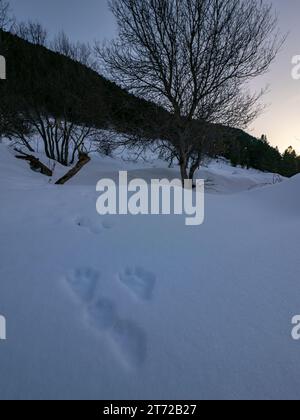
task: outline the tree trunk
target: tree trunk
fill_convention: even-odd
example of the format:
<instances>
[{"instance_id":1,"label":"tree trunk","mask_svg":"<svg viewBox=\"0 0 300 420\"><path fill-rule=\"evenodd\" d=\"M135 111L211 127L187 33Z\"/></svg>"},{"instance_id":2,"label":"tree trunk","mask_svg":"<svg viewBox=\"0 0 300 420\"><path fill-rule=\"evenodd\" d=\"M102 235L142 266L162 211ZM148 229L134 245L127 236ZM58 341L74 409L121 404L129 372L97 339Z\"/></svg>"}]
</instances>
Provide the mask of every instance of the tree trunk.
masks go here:
<instances>
[{"instance_id":1,"label":"tree trunk","mask_svg":"<svg viewBox=\"0 0 300 420\"><path fill-rule=\"evenodd\" d=\"M202 153L200 152L199 152L196 154L198 155L193 157L189 172L189 179L191 179L193 183L193 188L197 187L196 186L194 182L194 176L196 171L200 166L202 157Z\"/></svg>"},{"instance_id":2,"label":"tree trunk","mask_svg":"<svg viewBox=\"0 0 300 420\"><path fill-rule=\"evenodd\" d=\"M184 184L185 180L189 179L188 176L187 165L186 160L185 162L181 162L180 165L181 178L183 187L184 187Z\"/></svg>"},{"instance_id":3,"label":"tree trunk","mask_svg":"<svg viewBox=\"0 0 300 420\"><path fill-rule=\"evenodd\" d=\"M46 176L51 177L52 177L53 173L52 171L37 158L35 156L29 155L21 151L17 150L16 149L17 152L21 154L21 155L16 156L17 159L25 160L29 162L30 163L30 167L33 171L38 172Z\"/></svg>"},{"instance_id":4,"label":"tree trunk","mask_svg":"<svg viewBox=\"0 0 300 420\"><path fill-rule=\"evenodd\" d=\"M190 169L189 175L189 179L192 180L193 184L193 188L197 187L196 186L194 183L194 176L196 171L199 167L199 164L194 164L196 165L192 165Z\"/></svg>"},{"instance_id":5,"label":"tree trunk","mask_svg":"<svg viewBox=\"0 0 300 420\"><path fill-rule=\"evenodd\" d=\"M65 175L61 178L54 184L58 185L63 185L76 175L86 164L90 162L91 159L90 158L87 154L83 153L80 153L78 162L77 163L70 171L68 171L66 175Z\"/></svg>"},{"instance_id":6,"label":"tree trunk","mask_svg":"<svg viewBox=\"0 0 300 420\"><path fill-rule=\"evenodd\" d=\"M23 137L22 136L21 140L27 149L32 153L36 152L35 151L31 146L27 140Z\"/></svg>"},{"instance_id":7,"label":"tree trunk","mask_svg":"<svg viewBox=\"0 0 300 420\"><path fill-rule=\"evenodd\" d=\"M185 152L181 149L178 152L180 158L179 159L180 171L182 183L183 189L184 187L184 181L188 179L188 162L189 160Z\"/></svg>"}]
</instances>

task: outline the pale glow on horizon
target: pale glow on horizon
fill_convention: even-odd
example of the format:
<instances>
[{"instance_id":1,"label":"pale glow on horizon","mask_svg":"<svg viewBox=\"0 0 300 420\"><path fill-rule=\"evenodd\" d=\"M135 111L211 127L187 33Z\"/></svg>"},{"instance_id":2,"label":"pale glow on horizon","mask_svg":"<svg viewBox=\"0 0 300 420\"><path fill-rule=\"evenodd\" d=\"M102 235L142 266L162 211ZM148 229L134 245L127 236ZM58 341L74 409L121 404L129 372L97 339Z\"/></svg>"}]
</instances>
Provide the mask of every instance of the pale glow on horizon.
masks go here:
<instances>
[{"instance_id":1,"label":"pale glow on horizon","mask_svg":"<svg viewBox=\"0 0 300 420\"><path fill-rule=\"evenodd\" d=\"M266 134L271 144L279 147L280 151L284 151L287 147L292 146L300 156L300 80L293 80L292 73L293 66L292 61L295 56L300 55L300 26L299 22L300 8L300 0L273 0L273 4L277 11L280 28L283 33L288 33L288 37L285 44L282 49L267 75L260 80L255 81L256 89L260 89L268 85L270 86L270 92L265 98L265 103L269 105L266 111L253 123L249 129L250 134L260 137L262 134Z\"/></svg>"},{"instance_id":2,"label":"pale glow on horizon","mask_svg":"<svg viewBox=\"0 0 300 420\"><path fill-rule=\"evenodd\" d=\"M252 124L247 131L252 135L259 137L263 134L266 134L270 143L274 146L278 146L280 151L282 152L290 146L292 146L300 156L300 95L293 97L289 97L286 95L282 95L281 101L273 102L264 113L254 122ZM300 89L300 82L296 82L299 84L299 91Z\"/></svg>"}]
</instances>

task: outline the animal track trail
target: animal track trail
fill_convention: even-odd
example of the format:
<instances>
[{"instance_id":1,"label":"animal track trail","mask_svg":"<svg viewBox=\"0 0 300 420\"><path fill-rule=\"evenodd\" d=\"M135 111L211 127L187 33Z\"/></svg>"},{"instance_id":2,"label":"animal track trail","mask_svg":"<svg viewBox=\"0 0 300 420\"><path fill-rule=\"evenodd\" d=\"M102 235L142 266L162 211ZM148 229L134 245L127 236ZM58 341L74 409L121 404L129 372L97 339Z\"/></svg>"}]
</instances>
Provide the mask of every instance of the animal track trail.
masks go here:
<instances>
[{"instance_id":1,"label":"animal track trail","mask_svg":"<svg viewBox=\"0 0 300 420\"><path fill-rule=\"evenodd\" d=\"M145 333L137 326L133 323L129 321L119 320L114 326L110 335L111 342L114 350L116 354L120 360L126 367L131 369L138 368L142 366L146 358L147 348L147 342Z\"/></svg>"},{"instance_id":2,"label":"animal track trail","mask_svg":"<svg viewBox=\"0 0 300 420\"><path fill-rule=\"evenodd\" d=\"M79 268L69 273L66 277L66 281L70 289L75 297L80 301L84 303L90 302L94 297L97 285L100 278L100 273L92 268Z\"/></svg>"},{"instance_id":3,"label":"animal track trail","mask_svg":"<svg viewBox=\"0 0 300 420\"><path fill-rule=\"evenodd\" d=\"M141 367L145 361L147 354L147 338L145 332L137 325L132 321L124 319L119 316L117 306L113 300L98 294L98 284L100 277L100 273L92 268L78 268L67 275L65 279L69 289L82 306L83 311L82 315L87 325L93 329L96 334L107 340L117 359L124 368L130 369L137 369ZM137 267L132 269L127 269L124 273L120 274L120 279L139 299L150 299L155 285L155 275L141 268Z\"/></svg>"},{"instance_id":4,"label":"animal track trail","mask_svg":"<svg viewBox=\"0 0 300 420\"><path fill-rule=\"evenodd\" d=\"M110 218L106 218L108 219L104 219L101 224L102 224L102 227L106 230L110 230L114 228L115 226L115 222Z\"/></svg>"},{"instance_id":5,"label":"animal track trail","mask_svg":"<svg viewBox=\"0 0 300 420\"><path fill-rule=\"evenodd\" d=\"M114 303L110 300L105 298L101 298L87 308L87 318L90 325L92 327L101 335L105 335L109 342L118 360L127 368L132 369L140 367L143 363L146 357L146 350L147 348L146 337L143 331L132 322L120 319L118 316Z\"/></svg>"},{"instance_id":6,"label":"animal track trail","mask_svg":"<svg viewBox=\"0 0 300 420\"><path fill-rule=\"evenodd\" d=\"M75 221L76 225L80 227L84 228L90 231L91 233L96 234L100 234L102 230L101 226L91 221L89 218L85 217L78 217Z\"/></svg>"},{"instance_id":7,"label":"animal track trail","mask_svg":"<svg viewBox=\"0 0 300 420\"><path fill-rule=\"evenodd\" d=\"M75 224L80 227L84 228L88 230L92 233L95 234L99 234L104 230L110 230L114 228L115 224L111 219L106 219L102 220L97 223L86 217L79 217L75 220Z\"/></svg>"},{"instance_id":8,"label":"animal track trail","mask_svg":"<svg viewBox=\"0 0 300 420\"><path fill-rule=\"evenodd\" d=\"M100 298L93 304L88 307L87 311L87 315L90 325L102 333L111 329L118 320L117 314L114 303L110 300L105 298Z\"/></svg>"},{"instance_id":9,"label":"animal track trail","mask_svg":"<svg viewBox=\"0 0 300 420\"><path fill-rule=\"evenodd\" d=\"M146 270L141 267L137 267L129 268L129 267L123 272L119 273L118 277L121 283L126 286L133 295L137 298L141 300L151 300L153 295L154 287L155 289L156 278L155 274Z\"/></svg>"}]
</instances>

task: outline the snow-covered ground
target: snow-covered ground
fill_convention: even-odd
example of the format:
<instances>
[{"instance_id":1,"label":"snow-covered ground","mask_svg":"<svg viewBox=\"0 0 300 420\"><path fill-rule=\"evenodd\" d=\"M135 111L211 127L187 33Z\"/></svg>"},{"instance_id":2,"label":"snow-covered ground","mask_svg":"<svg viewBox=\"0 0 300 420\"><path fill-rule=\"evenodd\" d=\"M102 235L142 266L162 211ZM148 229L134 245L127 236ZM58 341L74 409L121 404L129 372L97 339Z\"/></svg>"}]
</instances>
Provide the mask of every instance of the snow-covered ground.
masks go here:
<instances>
[{"instance_id":1,"label":"snow-covered ground","mask_svg":"<svg viewBox=\"0 0 300 420\"><path fill-rule=\"evenodd\" d=\"M0 145L0 314L7 318L7 341L0 341L0 399L250 399L254 398L279 399L298 399L300 394L300 343L291 339L291 318L300 312L300 267L299 260L300 238L300 176L272 185L278 179L271 174L231 167L222 160L210 163L196 175L207 180L205 223L197 227L186 227L182 216L99 216L96 212L96 182L103 177L117 177L118 170L128 170L131 177L153 178L178 176L178 168L170 169L160 161L132 163L117 159L95 157L71 182L63 187L54 186L47 178L30 171L27 163L15 159L5 145Z\"/></svg>"}]
</instances>

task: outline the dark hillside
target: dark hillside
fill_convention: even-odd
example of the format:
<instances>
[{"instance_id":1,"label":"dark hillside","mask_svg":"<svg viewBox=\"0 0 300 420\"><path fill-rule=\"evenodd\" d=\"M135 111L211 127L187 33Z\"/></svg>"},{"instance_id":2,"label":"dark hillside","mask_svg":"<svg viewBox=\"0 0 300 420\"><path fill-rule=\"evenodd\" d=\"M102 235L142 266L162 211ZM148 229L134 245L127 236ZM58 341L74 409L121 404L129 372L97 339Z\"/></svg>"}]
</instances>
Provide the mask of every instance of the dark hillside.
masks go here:
<instances>
[{"instance_id":1,"label":"dark hillside","mask_svg":"<svg viewBox=\"0 0 300 420\"><path fill-rule=\"evenodd\" d=\"M58 118L62 115L66 115L69 120L78 123L85 123L97 128L113 127L117 131L126 132L136 129L148 136L156 138L165 135L165 131L159 131L164 122L172 117L165 111L148 102L135 97L89 68L62 55L51 51L47 48L29 43L14 35L0 30L0 54L6 58L7 66L7 81L0 81L0 135L5 133L5 115L17 114L25 106L37 107ZM273 148L265 141L256 139L243 131L227 127L213 126L213 134L207 151L211 156L222 155L231 160L234 165L241 165L271 172L277 172L290 176L300 171L299 158L291 154L281 156L277 149Z\"/></svg>"}]
</instances>

